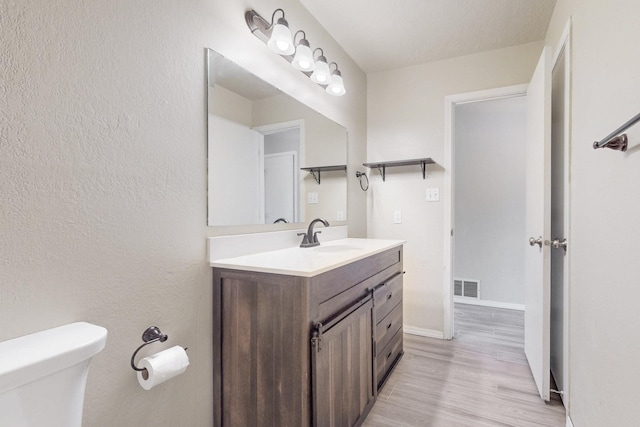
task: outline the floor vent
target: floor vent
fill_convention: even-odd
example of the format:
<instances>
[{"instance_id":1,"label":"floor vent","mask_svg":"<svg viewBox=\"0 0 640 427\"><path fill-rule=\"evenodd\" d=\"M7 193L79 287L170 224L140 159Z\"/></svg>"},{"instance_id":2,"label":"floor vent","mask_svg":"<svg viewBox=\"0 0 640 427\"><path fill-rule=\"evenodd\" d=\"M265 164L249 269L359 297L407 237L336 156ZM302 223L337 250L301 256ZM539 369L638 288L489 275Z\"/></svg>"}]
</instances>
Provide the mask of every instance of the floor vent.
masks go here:
<instances>
[{"instance_id":1,"label":"floor vent","mask_svg":"<svg viewBox=\"0 0 640 427\"><path fill-rule=\"evenodd\" d=\"M454 279L454 296L465 297L470 298L479 299L479 287L480 285L478 280L460 279Z\"/></svg>"}]
</instances>

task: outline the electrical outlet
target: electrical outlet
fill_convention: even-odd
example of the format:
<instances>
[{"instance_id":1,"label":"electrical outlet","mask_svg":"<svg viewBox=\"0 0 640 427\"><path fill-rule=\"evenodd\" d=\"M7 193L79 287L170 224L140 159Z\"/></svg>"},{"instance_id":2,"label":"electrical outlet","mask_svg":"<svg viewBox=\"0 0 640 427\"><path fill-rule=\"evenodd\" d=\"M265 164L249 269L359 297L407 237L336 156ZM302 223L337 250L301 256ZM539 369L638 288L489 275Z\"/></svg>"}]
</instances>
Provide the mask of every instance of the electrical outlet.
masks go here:
<instances>
[{"instance_id":1,"label":"electrical outlet","mask_svg":"<svg viewBox=\"0 0 640 427\"><path fill-rule=\"evenodd\" d=\"M394 211L394 215L393 218L394 224L401 224L402 222L402 215L401 211L397 210L398 211Z\"/></svg>"},{"instance_id":2,"label":"electrical outlet","mask_svg":"<svg viewBox=\"0 0 640 427\"><path fill-rule=\"evenodd\" d=\"M426 191L426 201L431 202L436 202L440 200L439 197L439 188L427 188Z\"/></svg>"},{"instance_id":3,"label":"electrical outlet","mask_svg":"<svg viewBox=\"0 0 640 427\"><path fill-rule=\"evenodd\" d=\"M309 193L308 194L308 204L317 204L318 202L318 193L316 192L311 192Z\"/></svg>"},{"instance_id":4,"label":"electrical outlet","mask_svg":"<svg viewBox=\"0 0 640 427\"><path fill-rule=\"evenodd\" d=\"M336 218L337 221L344 221L346 220L345 216L344 211L337 211Z\"/></svg>"}]
</instances>

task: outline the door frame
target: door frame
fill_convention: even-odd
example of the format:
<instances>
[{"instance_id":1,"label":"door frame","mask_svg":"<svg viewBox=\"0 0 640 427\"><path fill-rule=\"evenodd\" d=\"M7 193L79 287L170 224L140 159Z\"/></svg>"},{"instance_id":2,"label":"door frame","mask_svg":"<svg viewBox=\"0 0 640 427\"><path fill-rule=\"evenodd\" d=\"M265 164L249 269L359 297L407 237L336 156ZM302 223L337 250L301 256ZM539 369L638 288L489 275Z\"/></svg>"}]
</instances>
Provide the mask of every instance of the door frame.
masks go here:
<instances>
[{"instance_id":1,"label":"door frame","mask_svg":"<svg viewBox=\"0 0 640 427\"><path fill-rule=\"evenodd\" d=\"M305 119L298 119L289 121L280 122L264 125L255 126L251 128L262 135L261 148L261 156L263 159L264 153L264 136L293 129L299 129L299 153L297 159L299 167L301 162L306 158L305 123ZM304 218L304 213L305 205L300 201L304 200L304 186L299 184L304 177L304 172L298 169L296 179L295 211L296 223L300 218ZM264 187L264 165L262 161L261 178L260 186ZM263 223L265 218L264 211L264 192L263 190L261 205L263 208Z\"/></svg>"},{"instance_id":2,"label":"door frame","mask_svg":"<svg viewBox=\"0 0 640 427\"><path fill-rule=\"evenodd\" d=\"M444 205L444 238L443 259L444 263L443 286L443 338L449 340L454 336L453 310L454 301L453 296L453 265L454 245L453 241L454 231L454 216L455 212L454 199L454 168L455 106L461 104L501 99L519 96L525 96L529 84L522 84L485 90L449 95L445 97L445 110L444 171L443 192L445 196Z\"/></svg>"}]
</instances>

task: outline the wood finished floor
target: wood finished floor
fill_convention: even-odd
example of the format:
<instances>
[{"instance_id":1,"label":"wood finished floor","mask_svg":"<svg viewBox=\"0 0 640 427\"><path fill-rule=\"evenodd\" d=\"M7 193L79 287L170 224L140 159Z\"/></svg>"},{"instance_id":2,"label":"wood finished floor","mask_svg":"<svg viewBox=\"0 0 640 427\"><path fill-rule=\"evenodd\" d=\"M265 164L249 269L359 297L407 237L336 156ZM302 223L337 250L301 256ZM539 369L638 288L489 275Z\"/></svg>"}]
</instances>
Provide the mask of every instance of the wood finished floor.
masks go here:
<instances>
[{"instance_id":1,"label":"wood finished floor","mask_svg":"<svg viewBox=\"0 0 640 427\"><path fill-rule=\"evenodd\" d=\"M364 427L399 427L414 426L447 427L467 426L472 427L499 426L530 427L537 426L565 427L565 409L557 397L546 405L540 398L524 354L524 313L520 311L477 306L455 303L455 339L447 341L404 334L405 354L380 394L376 403L364 423Z\"/></svg>"}]
</instances>

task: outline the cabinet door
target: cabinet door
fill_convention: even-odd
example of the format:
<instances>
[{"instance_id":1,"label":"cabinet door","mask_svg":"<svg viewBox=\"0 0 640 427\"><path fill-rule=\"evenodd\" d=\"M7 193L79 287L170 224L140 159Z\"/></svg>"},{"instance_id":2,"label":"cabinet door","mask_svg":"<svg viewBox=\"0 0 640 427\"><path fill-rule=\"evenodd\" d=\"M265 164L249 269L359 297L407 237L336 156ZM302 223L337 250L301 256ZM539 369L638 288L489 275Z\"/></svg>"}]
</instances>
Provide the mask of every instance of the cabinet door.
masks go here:
<instances>
[{"instance_id":1,"label":"cabinet door","mask_svg":"<svg viewBox=\"0 0 640 427\"><path fill-rule=\"evenodd\" d=\"M258 281L249 275L242 274L232 279L226 278L222 284L222 363L220 368L222 373L222 425L231 427L240 426L263 427L294 427L309 426L309 378L308 323L303 322L306 298L305 288L294 280L287 283L285 278L274 277L270 283L265 277Z\"/></svg>"},{"instance_id":2,"label":"cabinet door","mask_svg":"<svg viewBox=\"0 0 640 427\"><path fill-rule=\"evenodd\" d=\"M313 419L315 427L334 426L353 426L360 422L362 417L366 415L374 401L372 339L372 299L368 301L355 310L347 309L348 314L316 337L312 346L313 384Z\"/></svg>"}]
</instances>

